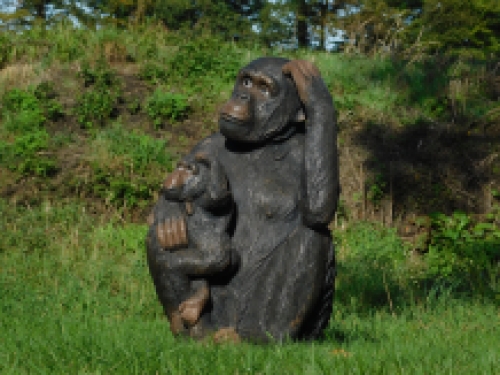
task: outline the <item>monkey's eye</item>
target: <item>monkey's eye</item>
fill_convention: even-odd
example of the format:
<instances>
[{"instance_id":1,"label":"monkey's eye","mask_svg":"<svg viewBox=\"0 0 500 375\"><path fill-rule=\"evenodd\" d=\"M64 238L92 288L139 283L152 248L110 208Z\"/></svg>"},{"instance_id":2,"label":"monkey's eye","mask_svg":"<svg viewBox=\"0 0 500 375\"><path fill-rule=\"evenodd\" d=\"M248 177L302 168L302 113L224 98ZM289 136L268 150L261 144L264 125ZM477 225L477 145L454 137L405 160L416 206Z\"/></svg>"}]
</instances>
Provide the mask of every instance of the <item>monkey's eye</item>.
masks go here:
<instances>
[{"instance_id":1,"label":"monkey's eye","mask_svg":"<svg viewBox=\"0 0 500 375\"><path fill-rule=\"evenodd\" d=\"M266 96L269 96L270 94L270 89L268 85L264 84L263 84L259 86L259 90Z\"/></svg>"},{"instance_id":2,"label":"monkey's eye","mask_svg":"<svg viewBox=\"0 0 500 375\"><path fill-rule=\"evenodd\" d=\"M199 169L198 165L194 164L190 164L189 163L188 168L193 174L194 175L198 175L199 173Z\"/></svg>"},{"instance_id":3,"label":"monkey's eye","mask_svg":"<svg viewBox=\"0 0 500 375\"><path fill-rule=\"evenodd\" d=\"M252 82L250 78L248 77L244 77L242 81L243 86L245 86L247 88L251 88L252 86Z\"/></svg>"}]
</instances>

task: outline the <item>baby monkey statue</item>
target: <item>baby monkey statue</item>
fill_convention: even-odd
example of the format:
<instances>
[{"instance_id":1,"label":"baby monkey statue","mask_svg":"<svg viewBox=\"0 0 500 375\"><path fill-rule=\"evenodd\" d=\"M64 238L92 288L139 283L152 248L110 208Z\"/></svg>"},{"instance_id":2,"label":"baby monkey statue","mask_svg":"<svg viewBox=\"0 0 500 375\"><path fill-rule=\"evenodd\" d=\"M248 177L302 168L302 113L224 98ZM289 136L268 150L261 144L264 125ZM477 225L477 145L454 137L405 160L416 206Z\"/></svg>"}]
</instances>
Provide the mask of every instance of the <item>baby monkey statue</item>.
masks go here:
<instances>
[{"instance_id":1,"label":"baby monkey statue","mask_svg":"<svg viewBox=\"0 0 500 375\"><path fill-rule=\"evenodd\" d=\"M163 226L153 220L148 239L148 263L156 285L158 295L170 322L170 327L173 335L188 334L194 337L199 337L201 328L198 323L200 315L210 297L210 290L206 277L225 270L231 265L235 266L237 262L236 254L231 252L231 245L227 230L232 218L234 204L231 197L227 179L223 172L219 163L215 161L209 161L205 155L197 154L192 162L181 161L174 172L168 176L163 185L162 194L154 210L153 217L159 217L159 210L169 216L162 216ZM155 253L158 249L162 249L162 254Z\"/></svg>"}]
</instances>

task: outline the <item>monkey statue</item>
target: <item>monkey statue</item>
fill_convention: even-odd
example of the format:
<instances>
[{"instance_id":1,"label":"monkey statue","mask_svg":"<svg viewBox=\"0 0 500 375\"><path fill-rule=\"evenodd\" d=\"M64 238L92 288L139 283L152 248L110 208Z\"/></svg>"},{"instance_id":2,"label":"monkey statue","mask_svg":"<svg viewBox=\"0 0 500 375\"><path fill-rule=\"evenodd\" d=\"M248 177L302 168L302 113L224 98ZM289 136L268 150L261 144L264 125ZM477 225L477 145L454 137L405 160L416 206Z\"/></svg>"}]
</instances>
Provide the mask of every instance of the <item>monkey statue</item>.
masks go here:
<instances>
[{"instance_id":1,"label":"monkey statue","mask_svg":"<svg viewBox=\"0 0 500 375\"><path fill-rule=\"evenodd\" d=\"M328 228L337 206L339 185L335 111L332 98L316 66L310 61L265 57L251 62L238 73L231 98L222 106L219 116L219 131L203 140L182 160L186 163L196 162L196 155L202 154L209 164L217 165L226 179L234 207L232 219L222 225L212 216L208 215L205 224L212 221L217 233L224 233L224 241L207 240L210 245L223 246L222 250L209 250L218 254L238 254L224 257L224 262L200 263L201 242L191 249L170 251L178 246L175 238L183 237L184 229L166 203L172 198L161 198L154 212L154 221L150 229L148 251L151 264L159 264L150 270L161 300L169 314L169 308L161 296L173 283L165 269L172 263L182 264L186 275L195 275L202 267L210 286L210 298L197 320L197 335L257 341L319 338L329 321L332 309L335 273L335 253L331 234ZM192 296L188 293L179 297L180 305ZM172 261L182 251L182 261ZM172 179L179 179L179 172L174 172ZM187 233L191 229L187 221Z\"/></svg>"}]
</instances>

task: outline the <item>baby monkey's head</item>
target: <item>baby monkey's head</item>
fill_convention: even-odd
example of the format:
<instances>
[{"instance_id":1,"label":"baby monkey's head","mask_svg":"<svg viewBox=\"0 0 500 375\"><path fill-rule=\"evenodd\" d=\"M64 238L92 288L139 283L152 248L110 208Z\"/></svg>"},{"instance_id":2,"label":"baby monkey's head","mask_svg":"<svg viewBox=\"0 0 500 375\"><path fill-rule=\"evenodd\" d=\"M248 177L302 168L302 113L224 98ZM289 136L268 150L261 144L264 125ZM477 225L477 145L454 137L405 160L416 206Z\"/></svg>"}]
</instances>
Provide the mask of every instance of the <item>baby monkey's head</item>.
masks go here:
<instances>
[{"instance_id":1,"label":"baby monkey's head","mask_svg":"<svg viewBox=\"0 0 500 375\"><path fill-rule=\"evenodd\" d=\"M198 161L188 162L182 161L178 163L177 168L168 176L163 185L163 191L167 199L187 201L192 201L199 197L206 191L209 180L209 165L202 160L196 160Z\"/></svg>"}]
</instances>

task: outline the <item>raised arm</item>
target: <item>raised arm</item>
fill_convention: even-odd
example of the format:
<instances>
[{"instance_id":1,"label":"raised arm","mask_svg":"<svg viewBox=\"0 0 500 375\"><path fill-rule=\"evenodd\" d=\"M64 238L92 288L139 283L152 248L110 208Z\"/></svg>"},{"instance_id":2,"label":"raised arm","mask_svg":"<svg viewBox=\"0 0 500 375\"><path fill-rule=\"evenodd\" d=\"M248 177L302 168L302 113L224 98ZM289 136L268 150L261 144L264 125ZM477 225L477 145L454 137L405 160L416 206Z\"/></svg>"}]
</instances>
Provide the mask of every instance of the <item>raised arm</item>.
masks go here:
<instances>
[{"instance_id":1,"label":"raised arm","mask_svg":"<svg viewBox=\"0 0 500 375\"><path fill-rule=\"evenodd\" d=\"M305 224L311 227L324 227L332 220L337 206L339 191L339 172L337 146L336 116L332 98L317 68L313 63L303 60L294 60L283 66L283 72L290 75L296 84L297 90L305 109L306 121L305 150L305 169L303 199L304 203L303 212Z\"/></svg>"}]
</instances>

